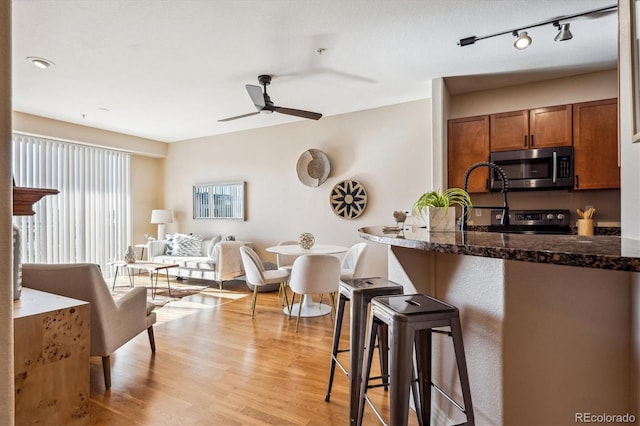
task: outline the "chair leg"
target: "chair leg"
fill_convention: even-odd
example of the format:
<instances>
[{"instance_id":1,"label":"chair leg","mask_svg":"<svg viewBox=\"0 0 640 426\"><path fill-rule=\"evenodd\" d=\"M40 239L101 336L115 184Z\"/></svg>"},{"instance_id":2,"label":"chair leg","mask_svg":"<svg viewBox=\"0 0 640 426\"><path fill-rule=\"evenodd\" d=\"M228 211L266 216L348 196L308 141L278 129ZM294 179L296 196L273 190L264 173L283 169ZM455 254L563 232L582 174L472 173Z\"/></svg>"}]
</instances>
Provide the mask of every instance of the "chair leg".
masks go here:
<instances>
[{"instance_id":1,"label":"chair leg","mask_svg":"<svg viewBox=\"0 0 640 426\"><path fill-rule=\"evenodd\" d=\"M299 305L298 313L297 316L295 332L297 333L298 331L298 327L301 313L302 309L302 302ZM302 300L302 298L300 299Z\"/></svg>"},{"instance_id":2,"label":"chair leg","mask_svg":"<svg viewBox=\"0 0 640 426\"><path fill-rule=\"evenodd\" d=\"M331 318L334 319L335 317L335 296L333 292L332 292L328 295L330 295L331 311Z\"/></svg>"},{"instance_id":3,"label":"chair leg","mask_svg":"<svg viewBox=\"0 0 640 426\"><path fill-rule=\"evenodd\" d=\"M154 335L153 326L151 326L147 328L147 329L150 345L152 353L155 353L156 351L155 340Z\"/></svg>"},{"instance_id":4,"label":"chair leg","mask_svg":"<svg viewBox=\"0 0 640 426\"><path fill-rule=\"evenodd\" d=\"M252 301L252 307L251 318L253 318L254 317L256 301L257 300L258 286L254 286L253 296Z\"/></svg>"},{"instance_id":5,"label":"chair leg","mask_svg":"<svg viewBox=\"0 0 640 426\"><path fill-rule=\"evenodd\" d=\"M108 390L111 388L110 364L110 356L102 356L103 376L104 374L105 389Z\"/></svg>"},{"instance_id":6,"label":"chair leg","mask_svg":"<svg viewBox=\"0 0 640 426\"><path fill-rule=\"evenodd\" d=\"M291 312L291 307L289 304L287 292L286 287L286 282L282 282L284 283L281 283L281 287L283 294L283 301L285 302L288 309L289 313Z\"/></svg>"},{"instance_id":7,"label":"chair leg","mask_svg":"<svg viewBox=\"0 0 640 426\"><path fill-rule=\"evenodd\" d=\"M291 313L295 300L295 292L293 292L292 297L291 304L289 310L289 319L291 319Z\"/></svg>"}]
</instances>

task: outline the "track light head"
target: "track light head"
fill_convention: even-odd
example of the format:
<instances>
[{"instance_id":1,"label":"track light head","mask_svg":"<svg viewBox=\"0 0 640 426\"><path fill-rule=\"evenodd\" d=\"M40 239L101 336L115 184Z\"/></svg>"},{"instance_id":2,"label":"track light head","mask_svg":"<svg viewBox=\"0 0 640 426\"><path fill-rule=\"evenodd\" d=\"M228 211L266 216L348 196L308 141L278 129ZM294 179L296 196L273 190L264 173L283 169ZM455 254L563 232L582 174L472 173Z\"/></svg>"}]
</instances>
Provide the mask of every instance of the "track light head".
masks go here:
<instances>
[{"instance_id":1,"label":"track light head","mask_svg":"<svg viewBox=\"0 0 640 426\"><path fill-rule=\"evenodd\" d=\"M557 35L555 36L554 40L557 41L562 41L569 40L573 38L573 36L570 30L569 29L570 23L559 24L558 22L554 22L554 26L558 27L559 30Z\"/></svg>"},{"instance_id":2,"label":"track light head","mask_svg":"<svg viewBox=\"0 0 640 426\"><path fill-rule=\"evenodd\" d=\"M532 39L528 36L526 31L521 32L519 35L517 31L514 31L513 34L516 38L516 39L514 43L514 47L519 50L523 50L527 48L532 42Z\"/></svg>"}]
</instances>

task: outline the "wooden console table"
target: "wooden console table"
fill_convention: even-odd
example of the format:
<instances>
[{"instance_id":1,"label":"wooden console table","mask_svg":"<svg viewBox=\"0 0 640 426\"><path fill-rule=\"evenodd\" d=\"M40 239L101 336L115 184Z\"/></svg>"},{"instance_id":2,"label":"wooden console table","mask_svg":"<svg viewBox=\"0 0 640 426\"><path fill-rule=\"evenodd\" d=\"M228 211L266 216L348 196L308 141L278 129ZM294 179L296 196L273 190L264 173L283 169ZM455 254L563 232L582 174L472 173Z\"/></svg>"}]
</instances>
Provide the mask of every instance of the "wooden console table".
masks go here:
<instances>
[{"instance_id":1,"label":"wooden console table","mask_svg":"<svg viewBox=\"0 0 640 426\"><path fill-rule=\"evenodd\" d=\"M89 360L90 354L90 307L89 303L23 287L21 298L15 301L13 308L14 324L15 420L16 425L46 424L83 425L89 424L90 396Z\"/></svg>"}]
</instances>

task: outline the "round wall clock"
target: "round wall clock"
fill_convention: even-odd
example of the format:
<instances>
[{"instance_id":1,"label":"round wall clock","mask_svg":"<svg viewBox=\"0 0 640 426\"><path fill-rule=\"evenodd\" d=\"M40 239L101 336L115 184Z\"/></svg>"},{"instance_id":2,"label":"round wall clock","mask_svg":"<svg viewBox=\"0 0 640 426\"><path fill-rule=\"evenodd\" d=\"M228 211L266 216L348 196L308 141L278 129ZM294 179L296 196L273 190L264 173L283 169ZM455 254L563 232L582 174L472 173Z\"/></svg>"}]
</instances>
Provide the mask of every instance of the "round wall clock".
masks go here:
<instances>
[{"instance_id":1,"label":"round wall clock","mask_svg":"<svg viewBox=\"0 0 640 426\"><path fill-rule=\"evenodd\" d=\"M364 186L360 183L354 180L345 180L336 184L331 191L330 199L330 203L334 213L339 216L346 219L355 219L363 213L366 207L367 201L367 195Z\"/></svg>"}]
</instances>

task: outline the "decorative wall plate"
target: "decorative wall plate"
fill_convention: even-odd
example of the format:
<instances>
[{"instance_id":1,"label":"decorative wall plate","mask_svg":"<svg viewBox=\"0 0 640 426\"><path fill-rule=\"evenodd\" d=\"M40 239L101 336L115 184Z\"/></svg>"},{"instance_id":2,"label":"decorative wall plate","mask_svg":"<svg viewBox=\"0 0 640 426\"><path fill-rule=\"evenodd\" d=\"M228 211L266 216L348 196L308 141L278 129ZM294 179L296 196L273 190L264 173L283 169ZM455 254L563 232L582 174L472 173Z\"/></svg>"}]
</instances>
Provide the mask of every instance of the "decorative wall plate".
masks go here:
<instances>
[{"instance_id":1,"label":"decorative wall plate","mask_svg":"<svg viewBox=\"0 0 640 426\"><path fill-rule=\"evenodd\" d=\"M339 216L346 219L355 219L363 213L366 207L367 201L367 194L363 185L357 181L353 180L345 180L336 184L331 191L330 199L330 203L334 213Z\"/></svg>"},{"instance_id":2,"label":"decorative wall plate","mask_svg":"<svg viewBox=\"0 0 640 426\"><path fill-rule=\"evenodd\" d=\"M310 149L302 153L298 160L296 169L300 181L307 186L316 187L325 182L329 175L330 169L329 159L323 151L316 149Z\"/></svg>"}]
</instances>

